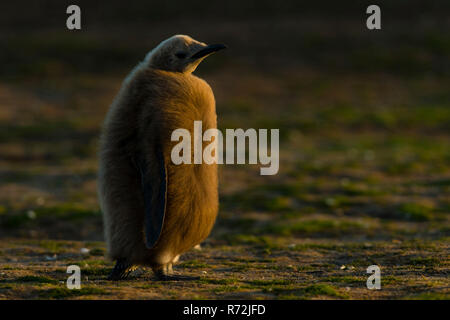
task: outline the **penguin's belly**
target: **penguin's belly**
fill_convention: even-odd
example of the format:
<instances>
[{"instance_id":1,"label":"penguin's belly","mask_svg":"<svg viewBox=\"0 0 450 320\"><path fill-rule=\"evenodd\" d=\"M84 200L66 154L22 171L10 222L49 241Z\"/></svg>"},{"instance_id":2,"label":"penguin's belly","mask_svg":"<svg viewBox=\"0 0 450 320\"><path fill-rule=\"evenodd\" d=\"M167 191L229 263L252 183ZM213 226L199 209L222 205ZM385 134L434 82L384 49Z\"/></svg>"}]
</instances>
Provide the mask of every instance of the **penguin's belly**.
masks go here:
<instances>
[{"instance_id":1,"label":"penguin's belly","mask_svg":"<svg viewBox=\"0 0 450 320\"><path fill-rule=\"evenodd\" d=\"M175 165L169 164L168 170L167 204L162 233L156 246L165 255L173 256L174 257L187 251L205 239L210 233L216 219L218 208L218 189L217 168L216 164L209 165L205 164L198 165L190 164Z\"/></svg>"}]
</instances>

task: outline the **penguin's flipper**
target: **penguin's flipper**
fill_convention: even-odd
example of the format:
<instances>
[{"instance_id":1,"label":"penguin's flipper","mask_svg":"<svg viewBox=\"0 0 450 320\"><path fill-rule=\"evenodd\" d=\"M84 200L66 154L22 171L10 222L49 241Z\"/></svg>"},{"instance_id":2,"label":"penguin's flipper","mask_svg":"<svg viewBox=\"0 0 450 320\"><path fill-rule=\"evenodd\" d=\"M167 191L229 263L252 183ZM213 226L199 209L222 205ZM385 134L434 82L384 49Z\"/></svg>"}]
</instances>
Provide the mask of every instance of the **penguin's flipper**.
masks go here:
<instances>
[{"instance_id":1,"label":"penguin's flipper","mask_svg":"<svg viewBox=\"0 0 450 320\"><path fill-rule=\"evenodd\" d=\"M167 172L163 154L159 149L156 153L155 161L152 165L147 164L145 160L137 162L141 173L145 210L145 230L146 246L149 250L155 245L160 236L162 230L166 208L167 180Z\"/></svg>"}]
</instances>

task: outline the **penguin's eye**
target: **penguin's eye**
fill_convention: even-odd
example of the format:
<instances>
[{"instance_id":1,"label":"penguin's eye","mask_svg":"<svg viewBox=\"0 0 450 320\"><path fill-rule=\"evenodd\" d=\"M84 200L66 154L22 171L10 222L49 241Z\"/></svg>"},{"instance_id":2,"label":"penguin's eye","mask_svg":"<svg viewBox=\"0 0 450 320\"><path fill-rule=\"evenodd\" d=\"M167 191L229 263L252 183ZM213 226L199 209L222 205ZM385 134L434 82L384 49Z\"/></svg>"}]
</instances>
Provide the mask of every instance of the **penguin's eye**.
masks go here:
<instances>
[{"instance_id":1,"label":"penguin's eye","mask_svg":"<svg viewBox=\"0 0 450 320\"><path fill-rule=\"evenodd\" d=\"M175 54L177 58L182 59L186 58L187 54L184 52L179 52Z\"/></svg>"}]
</instances>

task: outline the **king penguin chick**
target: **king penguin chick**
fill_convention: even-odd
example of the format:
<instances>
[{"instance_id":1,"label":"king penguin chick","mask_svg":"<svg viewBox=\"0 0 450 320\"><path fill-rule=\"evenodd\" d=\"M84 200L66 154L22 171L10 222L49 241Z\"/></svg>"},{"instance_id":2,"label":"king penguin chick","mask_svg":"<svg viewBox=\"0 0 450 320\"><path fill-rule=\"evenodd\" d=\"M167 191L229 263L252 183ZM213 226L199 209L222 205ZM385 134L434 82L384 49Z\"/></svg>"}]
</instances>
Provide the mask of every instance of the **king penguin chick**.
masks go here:
<instances>
[{"instance_id":1,"label":"king penguin chick","mask_svg":"<svg viewBox=\"0 0 450 320\"><path fill-rule=\"evenodd\" d=\"M215 99L210 86L192 73L204 58L226 46L220 44L208 45L184 35L175 35L161 43L147 54L143 62L137 65L124 81L118 94L109 109L102 130L100 146L99 180L98 187L100 203L104 219L104 228L108 255L116 264L109 278L113 280L123 279L139 265L151 267L158 278L164 280L177 280L184 277L173 275L172 264L178 260L179 255L196 246L208 236L214 224L218 209L218 181L216 164L173 164L171 160L171 148L179 142L170 141L173 130L180 128L188 130L193 138L194 121L202 121L203 130L216 128Z\"/></svg>"}]
</instances>

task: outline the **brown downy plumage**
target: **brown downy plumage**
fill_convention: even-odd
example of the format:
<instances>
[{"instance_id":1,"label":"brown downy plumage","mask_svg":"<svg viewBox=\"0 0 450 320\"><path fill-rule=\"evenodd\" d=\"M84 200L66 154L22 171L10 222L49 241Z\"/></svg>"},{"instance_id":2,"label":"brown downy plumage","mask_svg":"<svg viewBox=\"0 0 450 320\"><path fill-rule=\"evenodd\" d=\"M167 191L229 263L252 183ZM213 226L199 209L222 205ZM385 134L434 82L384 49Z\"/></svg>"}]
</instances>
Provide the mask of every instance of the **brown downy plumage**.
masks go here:
<instances>
[{"instance_id":1,"label":"brown downy plumage","mask_svg":"<svg viewBox=\"0 0 450 320\"><path fill-rule=\"evenodd\" d=\"M150 52L125 80L107 115L103 128L100 147L99 190L100 203L104 217L104 228L109 258L117 261L109 279L122 279L138 265L151 266L157 276L163 279L176 279L172 275L172 265L181 254L197 245L209 235L215 221L218 209L218 184L216 164L173 164L171 160L171 149L177 142L171 142L171 135L174 129L183 128L189 130L193 138L194 120L202 121L203 129L216 128L215 100L210 86L203 80L191 74L205 57L226 47L222 45L206 45L187 36L177 35L166 40Z\"/></svg>"}]
</instances>

